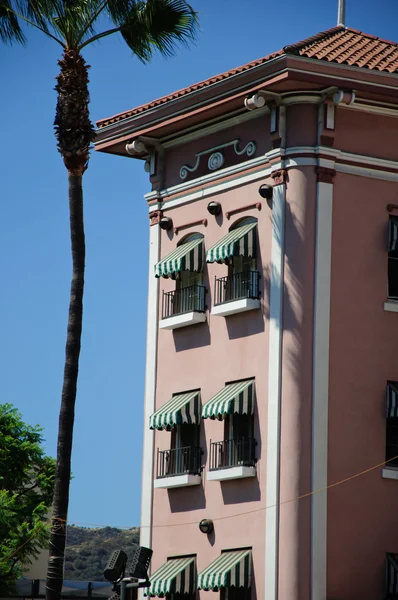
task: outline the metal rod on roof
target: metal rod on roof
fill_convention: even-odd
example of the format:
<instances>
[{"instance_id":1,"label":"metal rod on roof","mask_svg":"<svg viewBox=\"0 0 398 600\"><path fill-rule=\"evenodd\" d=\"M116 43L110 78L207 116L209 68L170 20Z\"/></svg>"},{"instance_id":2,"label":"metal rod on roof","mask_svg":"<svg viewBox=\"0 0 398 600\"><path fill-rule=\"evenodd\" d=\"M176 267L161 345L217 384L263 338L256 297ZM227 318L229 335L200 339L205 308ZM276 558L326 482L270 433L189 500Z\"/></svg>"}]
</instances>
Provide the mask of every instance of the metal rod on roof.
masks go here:
<instances>
[{"instance_id":1,"label":"metal rod on roof","mask_svg":"<svg viewBox=\"0 0 398 600\"><path fill-rule=\"evenodd\" d=\"M345 26L345 0L338 0L338 18L337 25L341 26Z\"/></svg>"}]
</instances>

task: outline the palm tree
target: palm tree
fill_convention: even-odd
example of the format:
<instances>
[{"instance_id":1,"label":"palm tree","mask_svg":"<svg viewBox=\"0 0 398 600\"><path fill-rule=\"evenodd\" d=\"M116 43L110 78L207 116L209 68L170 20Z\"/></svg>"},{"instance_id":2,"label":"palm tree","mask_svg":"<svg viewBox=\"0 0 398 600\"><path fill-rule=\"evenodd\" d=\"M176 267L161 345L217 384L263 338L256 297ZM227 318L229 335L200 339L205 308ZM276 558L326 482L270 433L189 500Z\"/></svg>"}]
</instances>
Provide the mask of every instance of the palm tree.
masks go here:
<instances>
[{"instance_id":1,"label":"palm tree","mask_svg":"<svg viewBox=\"0 0 398 600\"><path fill-rule=\"evenodd\" d=\"M36 28L62 46L62 56L58 62L60 69L56 85L57 101L54 125L58 149L61 154L68 173L72 271L64 373L58 435L57 462L50 536L50 552L47 575L46 600L60 600L63 579L68 505L75 403L81 342L85 256L85 238L83 216L83 200L82 177L88 165L90 147L95 135L89 112L88 67L82 55L82 50L91 43L104 37L117 33L121 34L128 46L141 61L148 62L156 50L166 56L173 54L177 42L187 43L193 39L197 28L197 15L185 0L0 0L0 38L4 43L26 42L23 24ZM108 17L111 27L102 31L96 29L100 19L104 23L104 14Z\"/></svg>"}]
</instances>

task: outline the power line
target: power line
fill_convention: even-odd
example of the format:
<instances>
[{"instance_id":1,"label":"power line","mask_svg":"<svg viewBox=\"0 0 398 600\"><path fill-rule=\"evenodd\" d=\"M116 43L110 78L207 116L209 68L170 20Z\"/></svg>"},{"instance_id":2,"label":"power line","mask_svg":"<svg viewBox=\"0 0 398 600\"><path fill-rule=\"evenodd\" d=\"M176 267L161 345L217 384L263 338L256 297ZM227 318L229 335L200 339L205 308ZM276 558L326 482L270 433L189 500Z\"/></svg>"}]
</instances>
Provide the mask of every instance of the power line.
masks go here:
<instances>
[{"instance_id":1,"label":"power line","mask_svg":"<svg viewBox=\"0 0 398 600\"><path fill-rule=\"evenodd\" d=\"M349 477L343 479L324 487L295 497L291 499L280 502L276 504L226 516L212 518L213 522L247 515L277 507L312 496L323 491L330 489L359 477L384 466L390 462L398 459L398 455L388 460L356 473ZM49 523L53 520L53 518L43 523L41 527L10 555L0 562L2 564L14 557L19 551L23 547ZM137 526L114 526L88 523L71 520L73 524L84 525L90 527L104 528L109 527L125 530L137 529ZM190 525L197 524L197 520L188 522L171 524L152 525L152 528L179 527ZM67 522L63 519L58 518L55 520Z\"/></svg>"}]
</instances>

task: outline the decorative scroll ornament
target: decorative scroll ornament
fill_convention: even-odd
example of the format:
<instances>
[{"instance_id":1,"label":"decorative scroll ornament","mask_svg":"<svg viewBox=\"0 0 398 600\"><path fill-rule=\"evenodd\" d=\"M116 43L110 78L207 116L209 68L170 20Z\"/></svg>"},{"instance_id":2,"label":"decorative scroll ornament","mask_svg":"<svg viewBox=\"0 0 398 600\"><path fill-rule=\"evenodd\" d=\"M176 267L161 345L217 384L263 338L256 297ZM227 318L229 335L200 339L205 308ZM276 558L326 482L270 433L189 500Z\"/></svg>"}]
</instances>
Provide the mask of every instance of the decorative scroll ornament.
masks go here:
<instances>
[{"instance_id":1,"label":"decorative scroll ornament","mask_svg":"<svg viewBox=\"0 0 398 600\"><path fill-rule=\"evenodd\" d=\"M189 174L194 172L199 168L202 155L203 156L210 155L208 159L208 168L213 171L219 169L224 165L225 159L224 155L220 150L232 146L234 151L237 156L241 156L245 154L250 158L256 153L256 143L253 141L249 142L242 150L239 150L240 139L236 139L235 140L203 151L196 154L196 161L193 167L186 164L181 167L180 172L180 179L186 179Z\"/></svg>"},{"instance_id":2,"label":"decorative scroll ornament","mask_svg":"<svg viewBox=\"0 0 398 600\"><path fill-rule=\"evenodd\" d=\"M208 168L213 171L218 169L222 167L225 161L224 155L220 152L216 152L212 154L211 154L208 160Z\"/></svg>"}]
</instances>

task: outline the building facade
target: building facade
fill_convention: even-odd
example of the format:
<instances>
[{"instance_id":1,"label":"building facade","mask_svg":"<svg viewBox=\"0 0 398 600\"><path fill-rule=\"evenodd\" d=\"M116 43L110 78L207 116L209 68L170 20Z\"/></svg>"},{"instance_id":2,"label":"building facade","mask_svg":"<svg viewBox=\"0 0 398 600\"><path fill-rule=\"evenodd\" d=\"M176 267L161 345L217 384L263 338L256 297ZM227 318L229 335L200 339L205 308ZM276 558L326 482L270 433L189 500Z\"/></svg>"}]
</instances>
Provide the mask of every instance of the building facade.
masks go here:
<instances>
[{"instance_id":1,"label":"building facade","mask_svg":"<svg viewBox=\"0 0 398 600\"><path fill-rule=\"evenodd\" d=\"M254 62L132 110L98 122L96 150L144 159L152 188L147 195L150 231L147 342L141 526L141 544L154 548L150 595L177 599L340 600L380 600L398 595L398 403L398 342L393 331L398 324L398 45L339 26Z\"/></svg>"}]
</instances>

